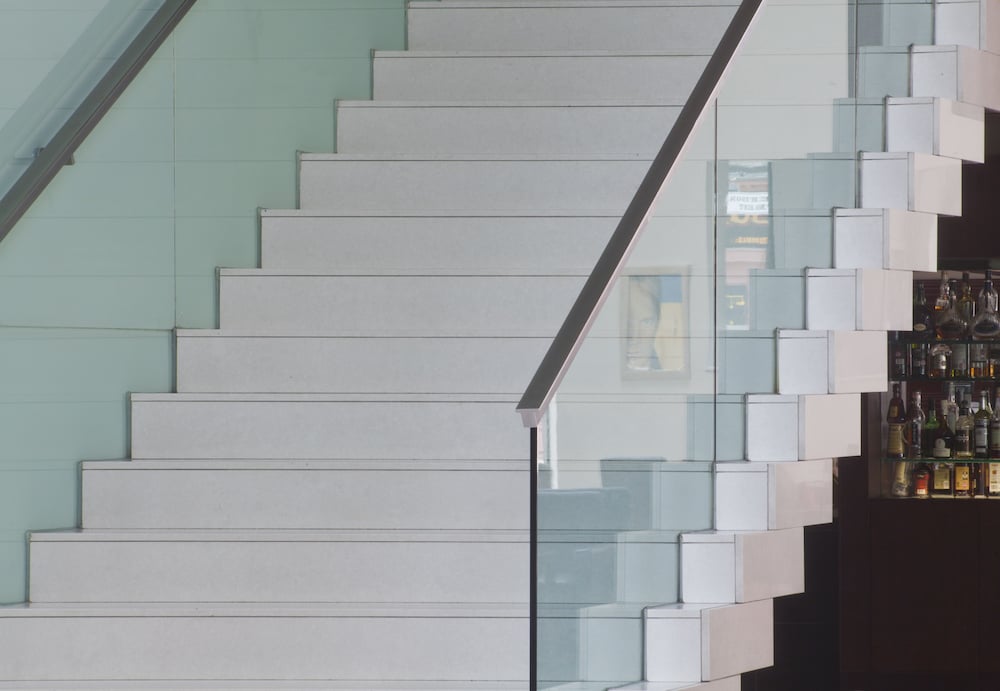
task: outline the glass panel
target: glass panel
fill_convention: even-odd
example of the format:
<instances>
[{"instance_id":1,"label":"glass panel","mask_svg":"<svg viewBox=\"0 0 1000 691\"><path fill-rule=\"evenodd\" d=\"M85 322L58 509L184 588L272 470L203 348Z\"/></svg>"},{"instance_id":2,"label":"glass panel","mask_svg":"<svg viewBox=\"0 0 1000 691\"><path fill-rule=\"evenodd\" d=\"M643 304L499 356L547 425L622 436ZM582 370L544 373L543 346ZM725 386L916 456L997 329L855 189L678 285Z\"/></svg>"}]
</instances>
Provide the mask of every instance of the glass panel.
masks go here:
<instances>
[{"instance_id":1,"label":"glass panel","mask_svg":"<svg viewBox=\"0 0 1000 691\"><path fill-rule=\"evenodd\" d=\"M54 12L45 7L4 12L4 21L0 34L12 40L0 42L8 49L0 49L0 81L5 85L0 100L0 196L6 193L31 162L37 150L45 147L165 0L82 0L71 10Z\"/></svg>"},{"instance_id":2,"label":"glass panel","mask_svg":"<svg viewBox=\"0 0 1000 691\"><path fill-rule=\"evenodd\" d=\"M798 448L794 424L748 435L748 394L774 396L779 393L778 330L805 330L805 268L833 267L833 208L857 206L857 154L862 134L881 146L881 129L858 121L862 108L879 106L858 99L854 39L858 14L850 0L788 0L766 4L722 87L654 206L642 235L570 367L540 425L538 519L538 676L540 689L570 683L603 688L649 678L643 666L644 610L658 606L662 614L683 600L680 574L682 534L715 529L715 471L718 463L744 463L757 437L771 445Z\"/></svg>"}]
</instances>

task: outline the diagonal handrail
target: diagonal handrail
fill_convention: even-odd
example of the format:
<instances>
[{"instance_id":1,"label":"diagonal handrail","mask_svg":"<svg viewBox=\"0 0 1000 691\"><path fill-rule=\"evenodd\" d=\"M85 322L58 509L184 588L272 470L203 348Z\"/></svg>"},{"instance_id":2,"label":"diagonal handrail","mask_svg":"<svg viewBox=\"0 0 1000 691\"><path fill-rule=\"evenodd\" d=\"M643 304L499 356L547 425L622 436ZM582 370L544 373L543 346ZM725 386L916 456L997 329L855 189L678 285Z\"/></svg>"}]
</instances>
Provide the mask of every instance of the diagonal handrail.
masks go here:
<instances>
[{"instance_id":1,"label":"diagonal handrail","mask_svg":"<svg viewBox=\"0 0 1000 691\"><path fill-rule=\"evenodd\" d=\"M715 98L727 70L759 12L764 0L743 0L733 17L662 146L567 316L517 406L525 427L537 427L561 381L608 296L614 283L638 239L659 194L671 176L695 129Z\"/></svg>"},{"instance_id":2,"label":"diagonal handrail","mask_svg":"<svg viewBox=\"0 0 1000 691\"><path fill-rule=\"evenodd\" d=\"M8 234L63 167L72 161L74 152L93 130L197 0L166 0L155 13L48 143L0 200L0 241Z\"/></svg>"}]
</instances>

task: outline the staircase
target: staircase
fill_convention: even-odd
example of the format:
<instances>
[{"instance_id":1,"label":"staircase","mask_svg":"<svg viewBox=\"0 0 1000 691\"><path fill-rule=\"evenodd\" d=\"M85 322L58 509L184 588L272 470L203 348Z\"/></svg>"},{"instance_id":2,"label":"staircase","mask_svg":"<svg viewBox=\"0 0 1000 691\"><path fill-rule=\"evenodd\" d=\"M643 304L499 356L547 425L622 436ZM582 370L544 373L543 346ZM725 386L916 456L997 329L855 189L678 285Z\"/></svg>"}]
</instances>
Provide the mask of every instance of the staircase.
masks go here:
<instances>
[{"instance_id":1,"label":"staircase","mask_svg":"<svg viewBox=\"0 0 1000 691\"><path fill-rule=\"evenodd\" d=\"M374 53L374 101L337 104L337 153L300 154L299 209L261 211L262 269L219 271L220 329L177 332L177 393L131 396L131 460L83 463L81 529L30 535L30 603L0 610L0 689L526 689L528 681L529 438L513 409L736 8L732 1L685 5L675 0L419 0L409 3L409 51ZM773 663L772 598L802 591L802 526L831 520L831 458L860 452L860 392L885 388L885 329L908 329L911 270L935 270L935 214L959 212L961 159L982 160L982 108L1000 105L983 74L998 59L978 20L995 2L938 3L942 17L975 9L975 22L936 22L957 45L868 51L873 72L914 90L830 105L885 120L885 138L856 159L853 150L805 162L812 176L846 167L860 176L858 209L794 201L833 247L825 264L792 247L754 280L760 296L754 335L727 338L722 355L738 364L763 347L765 367L727 367L720 399L735 411L715 473L679 471L714 496L714 531L679 531L674 543L680 577L678 602L645 608L639 642L620 666L608 632L593 624L592 656L565 688L607 688L609 679L646 679L632 688L735 691L741 672ZM801 178L802 160L775 163L775 177ZM615 549L628 551L629 530Z\"/></svg>"}]
</instances>

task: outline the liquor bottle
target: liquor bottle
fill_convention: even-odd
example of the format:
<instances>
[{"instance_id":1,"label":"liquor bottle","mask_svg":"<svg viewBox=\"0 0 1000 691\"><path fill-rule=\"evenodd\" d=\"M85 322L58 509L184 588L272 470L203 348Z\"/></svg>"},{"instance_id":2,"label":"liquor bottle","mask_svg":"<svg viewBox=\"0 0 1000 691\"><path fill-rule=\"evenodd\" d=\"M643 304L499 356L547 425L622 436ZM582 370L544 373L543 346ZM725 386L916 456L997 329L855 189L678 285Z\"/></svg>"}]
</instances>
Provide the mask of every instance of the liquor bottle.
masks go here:
<instances>
[{"instance_id":1,"label":"liquor bottle","mask_svg":"<svg viewBox=\"0 0 1000 691\"><path fill-rule=\"evenodd\" d=\"M951 293L949 279L946 272L942 270L938 295L933 306L933 311L935 316L939 313L944 311L948 307Z\"/></svg>"},{"instance_id":2,"label":"liquor bottle","mask_svg":"<svg viewBox=\"0 0 1000 691\"><path fill-rule=\"evenodd\" d=\"M956 304L958 311L967 324L971 323L976 314L975 312L976 304L975 300L972 295L972 292L969 272L963 272L960 293L957 299Z\"/></svg>"},{"instance_id":3,"label":"liquor bottle","mask_svg":"<svg viewBox=\"0 0 1000 691\"><path fill-rule=\"evenodd\" d=\"M972 464L965 462L956 462L954 466L953 485L954 489L953 496L960 498L967 498L973 496L971 469Z\"/></svg>"},{"instance_id":4,"label":"liquor bottle","mask_svg":"<svg viewBox=\"0 0 1000 691\"><path fill-rule=\"evenodd\" d=\"M941 420L932 443L932 454L935 460L932 468L931 489L931 495L935 497L951 497L953 485L952 481L953 467L951 462L953 439L952 433L946 421L948 413L948 401L942 400L941 405L942 411Z\"/></svg>"},{"instance_id":5,"label":"liquor bottle","mask_svg":"<svg viewBox=\"0 0 1000 691\"><path fill-rule=\"evenodd\" d=\"M886 417L888 428L886 447L886 457L893 459L902 459L905 454L903 435L906 419L904 404L901 395L901 387L900 383L894 383L892 396L889 402Z\"/></svg>"},{"instance_id":6,"label":"liquor bottle","mask_svg":"<svg viewBox=\"0 0 1000 691\"><path fill-rule=\"evenodd\" d=\"M970 334L975 339L994 339L1000 336L1000 316L997 305L997 292L993 286L991 270L987 270L983 286L977 299L977 314L970 324ZM985 344L982 349L987 350Z\"/></svg>"},{"instance_id":7,"label":"liquor bottle","mask_svg":"<svg viewBox=\"0 0 1000 691\"><path fill-rule=\"evenodd\" d=\"M936 343L931 346L929 351L928 372L929 377L935 379L945 379L948 375L948 365L951 353L951 347L943 343Z\"/></svg>"},{"instance_id":8,"label":"liquor bottle","mask_svg":"<svg viewBox=\"0 0 1000 691\"><path fill-rule=\"evenodd\" d=\"M955 423L953 457L957 459L968 459L973 457L973 443L974 423L970 408L969 401L963 400L960 407L958 416Z\"/></svg>"},{"instance_id":9,"label":"liquor bottle","mask_svg":"<svg viewBox=\"0 0 1000 691\"><path fill-rule=\"evenodd\" d=\"M950 283L949 301L948 306L937 314L935 322L936 337L947 340L952 340L964 338L966 334L968 324L961 316L957 308L956 297L958 290L958 281L952 279Z\"/></svg>"},{"instance_id":10,"label":"liquor bottle","mask_svg":"<svg viewBox=\"0 0 1000 691\"><path fill-rule=\"evenodd\" d=\"M906 427L906 413L901 393L901 384L893 383L893 394L889 402L886 418L888 427L886 450L886 458L897 459L893 467L893 480L890 490L891 495L895 497L906 497L910 495L912 484L910 464L903 460L906 453L906 448L904 444L904 431Z\"/></svg>"},{"instance_id":11,"label":"liquor bottle","mask_svg":"<svg viewBox=\"0 0 1000 691\"><path fill-rule=\"evenodd\" d=\"M924 434L924 427L926 420L925 414L922 408L921 391L916 391L912 393L911 403L907 411L907 416L904 431L904 441L906 445L906 457L910 459L920 459L924 457L922 445Z\"/></svg>"},{"instance_id":12,"label":"liquor bottle","mask_svg":"<svg viewBox=\"0 0 1000 691\"><path fill-rule=\"evenodd\" d=\"M988 400L988 391L984 388L980 393L980 398L979 409L974 416L974 457L980 459L985 459L989 457L990 441L990 430L991 420L993 413Z\"/></svg>"},{"instance_id":13,"label":"liquor bottle","mask_svg":"<svg viewBox=\"0 0 1000 691\"><path fill-rule=\"evenodd\" d=\"M990 459L1000 459L1000 390L997 391L990 421L990 431L989 454ZM986 494L991 497L1000 496L1000 461L986 464L985 473Z\"/></svg>"},{"instance_id":14,"label":"liquor bottle","mask_svg":"<svg viewBox=\"0 0 1000 691\"><path fill-rule=\"evenodd\" d=\"M972 464L968 462L973 456L972 442L973 428L973 418L971 414L968 401L963 400L957 420L954 440L953 456L956 460L953 479L954 497L972 497L974 493L974 481Z\"/></svg>"},{"instance_id":15,"label":"liquor bottle","mask_svg":"<svg viewBox=\"0 0 1000 691\"><path fill-rule=\"evenodd\" d=\"M933 338L934 334L934 322L932 313L927 304L925 287L922 282L915 282L914 287L912 326L913 338L917 340L922 340Z\"/></svg>"},{"instance_id":16,"label":"liquor bottle","mask_svg":"<svg viewBox=\"0 0 1000 691\"><path fill-rule=\"evenodd\" d=\"M989 347L987 343L982 341L973 341L969 346L969 376L978 379L988 379L992 377L992 369L989 364ZM982 312L976 319L985 316Z\"/></svg>"},{"instance_id":17,"label":"liquor bottle","mask_svg":"<svg viewBox=\"0 0 1000 691\"><path fill-rule=\"evenodd\" d=\"M907 368L907 352L906 345L903 341L899 331L891 331L889 337L889 346L890 360L889 365L890 379L895 380L901 380L906 378Z\"/></svg>"},{"instance_id":18,"label":"liquor bottle","mask_svg":"<svg viewBox=\"0 0 1000 691\"><path fill-rule=\"evenodd\" d=\"M913 471L913 491L914 497L924 499L931 497L931 469L926 463L917 463Z\"/></svg>"},{"instance_id":19,"label":"liquor bottle","mask_svg":"<svg viewBox=\"0 0 1000 691\"><path fill-rule=\"evenodd\" d=\"M912 378L925 378L928 374L927 365L928 343L921 341L915 341L909 344L909 376Z\"/></svg>"},{"instance_id":20,"label":"liquor bottle","mask_svg":"<svg viewBox=\"0 0 1000 691\"><path fill-rule=\"evenodd\" d=\"M954 382L948 382L947 397L946 401L942 403L942 408L944 420L953 434L956 430L958 414L960 409L956 401L956 391ZM943 406L947 403L947 409Z\"/></svg>"}]
</instances>

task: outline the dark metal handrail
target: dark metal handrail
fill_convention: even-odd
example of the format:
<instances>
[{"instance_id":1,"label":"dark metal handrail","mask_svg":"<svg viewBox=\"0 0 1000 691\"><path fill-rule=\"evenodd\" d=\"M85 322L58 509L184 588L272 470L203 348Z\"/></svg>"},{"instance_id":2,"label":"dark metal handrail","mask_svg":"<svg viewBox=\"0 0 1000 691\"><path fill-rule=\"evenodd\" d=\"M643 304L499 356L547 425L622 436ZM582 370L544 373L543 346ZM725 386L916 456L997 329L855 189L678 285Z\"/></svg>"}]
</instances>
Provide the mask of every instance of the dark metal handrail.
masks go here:
<instances>
[{"instance_id":1,"label":"dark metal handrail","mask_svg":"<svg viewBox=\"0 0 1000 691\"><path fill-rule=\"evenodd\" d=\"M166 0L160 7L45 147L40 150L34 160L0 200L0 241L8 234L63 167L71 162L75 151L97 125L197 0Z\"/></svg>"},{"instance_id":2,"label":"dark metal handrail","mask_svg":"<svg viewBox=\"0 0 1000 691\"><path fill-rule=\"evenodd\" d=\"M726 71L757 16L763 0L743 0L735 14L623 216L517 406L526 427L536 427L590 328L634 246L651 212L657 196L672 174L698 123L715 98Z\"/></svg>"}]
</instances>

